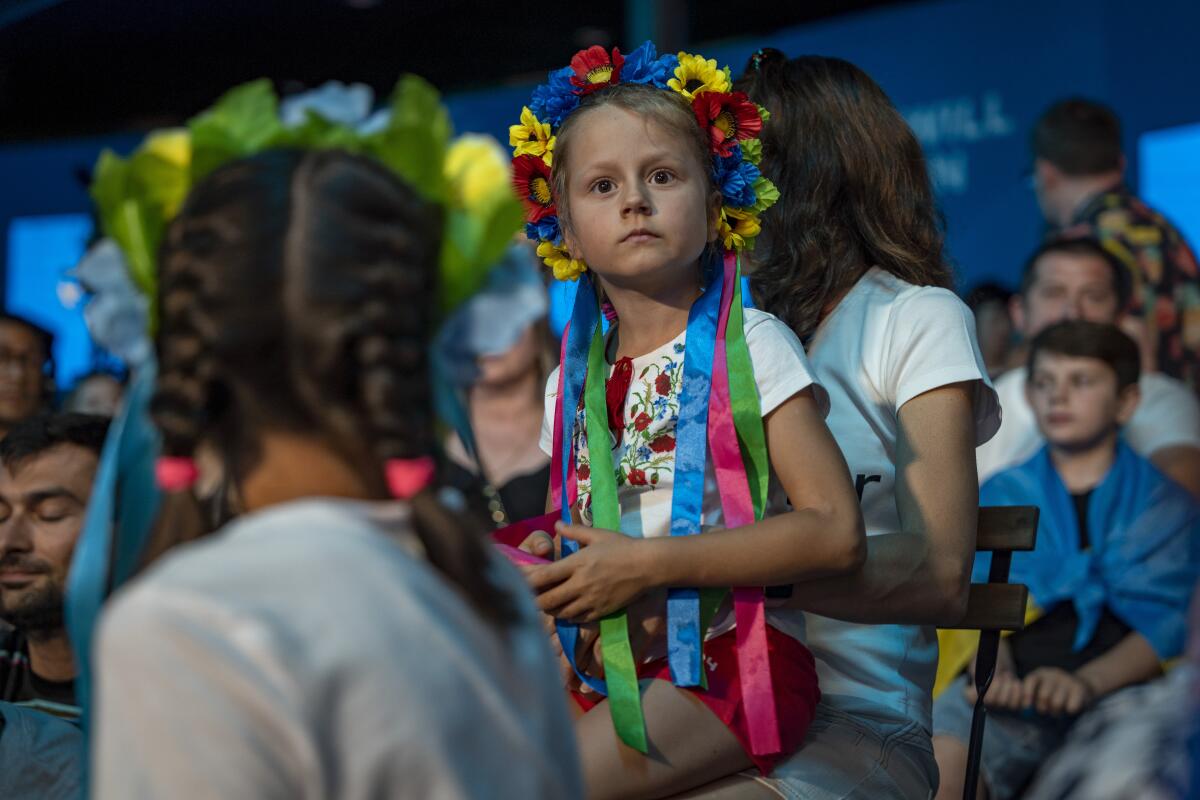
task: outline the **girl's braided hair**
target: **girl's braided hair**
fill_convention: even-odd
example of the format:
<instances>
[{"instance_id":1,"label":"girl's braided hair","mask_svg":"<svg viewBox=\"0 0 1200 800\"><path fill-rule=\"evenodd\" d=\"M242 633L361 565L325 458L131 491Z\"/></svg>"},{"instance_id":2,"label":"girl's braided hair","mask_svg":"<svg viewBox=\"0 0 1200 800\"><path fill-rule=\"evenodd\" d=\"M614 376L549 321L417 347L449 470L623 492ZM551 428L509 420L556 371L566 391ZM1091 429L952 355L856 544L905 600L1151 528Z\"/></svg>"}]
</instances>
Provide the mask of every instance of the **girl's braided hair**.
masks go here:
<instances>
[{"instance_id":1,"label":"girl's braided hair","mask_svg":"<svg viewBox=\"0 0 1200 800\"><path fill-rule=\"evenodd\" d=\"M376 162L340 151L268 151L221 167L197 185L167 231L160 255L157 345L160 375L150 411L163 436L164 455L192 457L201 441L218 452L235 487L257 463L261 433L277 431L319 436L357 472L374 496L387 497L384 462L432 455L435 439L428 350L436 309L436 282L441 223L439 210ZM426 489L412 498L414 526L431 563L492 623L505 624L515 617L510 599L488 580L489 559L483 536L439 504L434 490Z\"/></svg>"}]
</instances>

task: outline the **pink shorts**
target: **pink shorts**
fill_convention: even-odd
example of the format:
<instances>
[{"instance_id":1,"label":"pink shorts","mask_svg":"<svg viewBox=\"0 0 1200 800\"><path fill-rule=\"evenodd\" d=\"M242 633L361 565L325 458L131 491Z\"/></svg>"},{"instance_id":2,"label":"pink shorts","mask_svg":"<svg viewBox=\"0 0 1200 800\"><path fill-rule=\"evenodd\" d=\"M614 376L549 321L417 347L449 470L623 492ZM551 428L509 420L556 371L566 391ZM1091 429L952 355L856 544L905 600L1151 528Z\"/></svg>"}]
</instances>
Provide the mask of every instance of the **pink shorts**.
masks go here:
<instances>
[{"instance_id":1,"label":"pink shorts","mask_svg":"<svg viewBox=\"0 0 1200 800\"><path fill-rule=\"evenodd\" d=\"M764 775L769 775L775 765L799 748L813 718L820 695L813 656L801 642L767 625L768 656L771 667L776 709L780 727L781 753L765 756L754 756L751 751L749 732L742 701L736 650L736 631L732 630L705 642L704 650L708 688L688 687L684 689L693 693L733 732L753 762ZM668 661L664 658L642 664L638 670L638 678L671 680ZM601 700L598 696L572 693L583 711L589 711Z\"/></svg>"}]
</instances>

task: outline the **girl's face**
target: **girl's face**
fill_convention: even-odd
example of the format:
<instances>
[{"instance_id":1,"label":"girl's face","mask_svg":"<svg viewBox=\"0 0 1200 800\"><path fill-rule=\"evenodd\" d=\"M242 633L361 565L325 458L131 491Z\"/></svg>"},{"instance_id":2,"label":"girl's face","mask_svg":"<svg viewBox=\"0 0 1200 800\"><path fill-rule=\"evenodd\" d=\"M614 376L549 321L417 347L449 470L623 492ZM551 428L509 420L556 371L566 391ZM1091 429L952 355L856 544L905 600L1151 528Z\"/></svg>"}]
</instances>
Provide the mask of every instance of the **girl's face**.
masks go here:
<instances>
[{"instance_id":1,"label":"girl's face","mask_svg":"<svg viewBox=\"0 0 1200 800\"><path fill-rule=\"evenodd\" d=\"M574 257L583 259L600 277L616 285L641 287L664 280L677 280L678 272L694 267L706 244L716 238L721 195L711 191L702 164L675 141L669 130L656 122L612 105L588 110L586 123L579 126L573 139L566 187L570 211L570 230L565 232L567 248Z\"/></svg>"}]
</instances>

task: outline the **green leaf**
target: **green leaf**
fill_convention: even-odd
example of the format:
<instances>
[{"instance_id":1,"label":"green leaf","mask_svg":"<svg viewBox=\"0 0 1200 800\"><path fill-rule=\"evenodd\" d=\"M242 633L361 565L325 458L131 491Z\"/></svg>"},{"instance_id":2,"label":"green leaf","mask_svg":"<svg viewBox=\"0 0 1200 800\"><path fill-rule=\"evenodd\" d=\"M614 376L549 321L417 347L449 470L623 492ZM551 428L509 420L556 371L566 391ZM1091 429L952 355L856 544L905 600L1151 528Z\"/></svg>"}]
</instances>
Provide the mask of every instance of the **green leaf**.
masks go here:
<instances>
[{"instance_id":1,"label":"green leaf","mask_svg":"<svg viewBox=\"0 0 1200 800\"><path fill-rule=\"evenodd\" d=\"M755 182L753 187L756 195L757 200L754 206L750 209L752 213L760 213L771 206L779 199L780 195L778 190L770 180L764 177L760 176Z\"/></svg>"},{"instance_id":2,"label":"green leaf","mask_svg":"<svg viewBox=\"0 0 1200 800\"><path fill-rule=\"evenodd\" d=\"M523 210L518 202L506 198L494 204L485 211L470 213L460 209L451 209L447 215L442 244L441 261L441 308L448 313L479 290L486 281L489 268L500 260L515 234L521 227L524 217Z\"/></svg>"},{"instance_id":3,"label":"green leaf","mask_svg":"<svg viewBox=\"0 0 1200 800\"><path fill-rule=\"evenodd\" d=\"M326 119L310 109L307 113L305 122L293 128L282 128L269 146L273 147L282 147L311 150L338 149L360 154L365 148L363 137L355 130L343 124Z\"/></svg>"},{"instance_id":4,"label":"green leaf","mask_svg":"<svg viewBox=\"0 0 1200 800\"><path fill-rule=\"evenodd\" d=\"M260 151L279 137L283 128L278 115L278 99L269 80L261 79L234 88L221 97L213 107L191 120L188 125L192 133L193 150L191 172L194 183L225 162Z\"/></svg>"},{"instance_id":5,"label":"green leaf","mask_svg":"<svg viewBox=\"0 0 1200 800\"><path fill-rule=\"evenodd\" d=\"M390 101L390 116L387 128L365 139L366 150L390 167L425 197L433 202L444 202L446 198L446 183L443 171L446 150L452 130L448 113L441 103L439 93L425 80L413 75L404 75L398 83Z\"/></svg>"},{"instance_id":6,"label":"green leaf","mask_svg":"<svg viewBox=\"0 0 1200 800\"><path fill-rule=\"evenodd\" d=\"M756 165L760 164L762 159L762 144L761 140L757 138L740 141L740 145L743 156L749 163Z\"/></svg>"}]
</instances>

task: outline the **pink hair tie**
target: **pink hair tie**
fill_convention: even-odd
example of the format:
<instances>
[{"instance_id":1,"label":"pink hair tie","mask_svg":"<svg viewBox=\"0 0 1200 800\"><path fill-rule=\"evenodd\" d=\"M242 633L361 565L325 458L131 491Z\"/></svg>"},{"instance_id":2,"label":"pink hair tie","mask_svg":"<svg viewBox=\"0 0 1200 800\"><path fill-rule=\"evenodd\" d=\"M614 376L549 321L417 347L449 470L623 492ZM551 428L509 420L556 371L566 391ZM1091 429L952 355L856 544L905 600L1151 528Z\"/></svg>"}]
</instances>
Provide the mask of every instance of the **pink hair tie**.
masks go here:
<instances>
[{"instance_id":1,"label":"pink hair tie","mask_svg":"<svg viewBox=\"0 0 1200 800\"><path fill-rule=\"evenodd\" d=\"M606 301L601 302L601 310L605 318L610 324L618 320L617 312L610 302Z\"/></svg>"},{"instance_id":2,"label":"pink hair tie","mask_svg":"<svg viewBox=\"0 0 1200 800\"><path fill-rule=\"evenodd\" d=\"M385 475L388 487L393 497L404 500L410 499L433 482L436 471L435 460L427 455L416 458L408 459L389 459L385 465Z\"/></svg>"},{"instance_id":3,"label":"pink hair tie","mask_svg":"<svg viewBox=\"0 0 1200 800\"><path fill-rule=\"evenodd\" d=\"M155 475L157 485L163 490L169 492L181 492L190 489L195 483L200 475L193 459L189 457L174 457L164 456L158 458L155 463Z\"/></svg>"}]
</instances>

